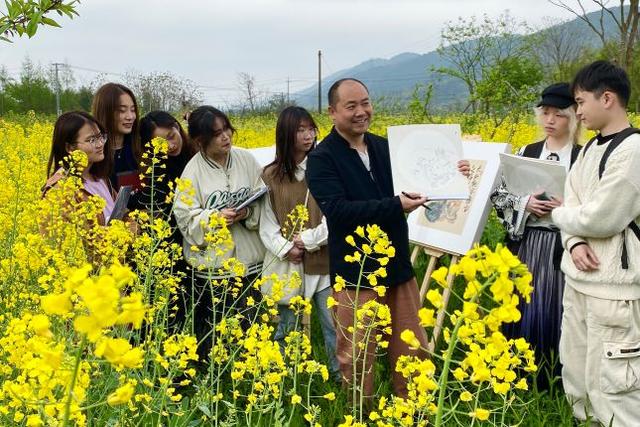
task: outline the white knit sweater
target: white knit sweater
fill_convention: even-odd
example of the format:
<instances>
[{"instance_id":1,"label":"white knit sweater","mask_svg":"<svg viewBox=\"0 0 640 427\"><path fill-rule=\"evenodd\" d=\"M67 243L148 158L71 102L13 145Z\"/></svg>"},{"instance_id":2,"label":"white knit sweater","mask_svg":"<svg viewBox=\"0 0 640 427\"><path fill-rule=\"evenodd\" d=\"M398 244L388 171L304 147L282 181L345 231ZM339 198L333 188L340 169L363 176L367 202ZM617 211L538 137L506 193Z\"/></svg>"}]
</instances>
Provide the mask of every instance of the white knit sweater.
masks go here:
<instances>
[{"instance_id":1,"label":"white knit sweater","mask_svg":"<svg viewBox=\"0 0 640 427\"><path fill-rule=\"evenodd\" d=\"M640 216L640 134L634 134L623 141L611 154L607 161L603 176L599 180L598 173L600 160L609 142L599 145L594 142L586 153L583 149L568 176L565 186L565 198L563 206L554 210L552 214L553 221L562 231L563 244L566 250L562 262L562 269L567 277L567 284L573 287L580 292L599 298L615 300L640 299L640 242L627 227L631 221L638 221ZM591 272L579 271L575 266L568 251L574 244L585 240L594 251L600 262L599 269ZM629 268L625 271L621 265L622 241L622 232L625 228L628 254Z\"/></svg>"}]
</instances>

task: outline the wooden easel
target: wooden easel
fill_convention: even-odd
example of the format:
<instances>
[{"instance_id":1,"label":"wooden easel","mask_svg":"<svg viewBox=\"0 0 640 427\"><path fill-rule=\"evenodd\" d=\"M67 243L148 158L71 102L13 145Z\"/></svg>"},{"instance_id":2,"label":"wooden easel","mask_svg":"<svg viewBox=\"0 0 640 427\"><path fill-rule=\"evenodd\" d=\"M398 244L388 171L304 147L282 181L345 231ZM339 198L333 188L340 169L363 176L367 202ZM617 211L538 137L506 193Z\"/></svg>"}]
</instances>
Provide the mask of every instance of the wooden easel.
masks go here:
<instances>
[{"instance_id":1,"label":"wooden easel","mask_svg":"<svg viewBox=\"0 0 640 427\"><path fill-rule=\"evenodd\" d=\"M422 306L424 299L428 289L432 273L434 272L438 261L443 255L451 255L451 261L450 265L457 263L460 255L412 242L415 246L410 258L412 265L414 265L420 253L424 253L430 257L426 271L420 287L420 301ZM450 272L447 277L447 286L443 291L443 302L442 306L438 311L435 325L432 336L427 348L430 353L433 353L443 326L446 313L446 309L451 293L454 277Z\"/></svg>"}]
</instances>

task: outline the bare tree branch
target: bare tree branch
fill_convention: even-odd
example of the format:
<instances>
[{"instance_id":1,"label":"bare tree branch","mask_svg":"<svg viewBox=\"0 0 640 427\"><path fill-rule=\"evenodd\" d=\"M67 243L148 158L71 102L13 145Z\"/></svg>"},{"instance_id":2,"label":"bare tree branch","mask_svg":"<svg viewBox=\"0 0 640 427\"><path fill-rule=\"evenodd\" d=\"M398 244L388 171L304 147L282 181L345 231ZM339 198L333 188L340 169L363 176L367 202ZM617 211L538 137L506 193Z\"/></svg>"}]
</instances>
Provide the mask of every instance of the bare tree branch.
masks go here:
<instances>
[{"instance_id":1,"label":"bare tree branch","mask_svg":"<svg viewBox=\"0 0 640 427\"><path fill-rule=\"evenodd\" d=\"M609 0L593 0L591 1L599 7L599 29L587 16L586 9L582 0L577 0L577 7L570 7L564 0L547 0L552 4L573 13L577 17L588 25L591 30L598 36L602 44L603 48L607 48L609 44L605 28L605 16L609 16L617 26L618 32L617 52L615 58L622 67L628 68L631 64L636 43L638 38L640 11L638 7L639 0L630 0L629 8L625 10L625 0L620 0L620 9L618 15L608 6Z\"/></svg>"}]
</instances>

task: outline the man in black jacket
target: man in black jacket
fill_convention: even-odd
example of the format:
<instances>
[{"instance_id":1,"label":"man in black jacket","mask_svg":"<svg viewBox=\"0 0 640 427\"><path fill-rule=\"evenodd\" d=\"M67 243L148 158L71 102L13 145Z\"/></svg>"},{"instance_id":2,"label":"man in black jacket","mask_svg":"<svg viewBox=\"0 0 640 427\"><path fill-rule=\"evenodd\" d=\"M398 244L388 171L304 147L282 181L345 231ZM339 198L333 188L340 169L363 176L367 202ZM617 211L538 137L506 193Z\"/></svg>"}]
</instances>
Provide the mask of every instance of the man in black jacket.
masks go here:
<instances>
[{"instance_id":1,"label":"man in black jacket","mask_svg":"<svg viewBox=\"0 0 640 427\"><path fill-rule=\"evenodd\" d=\"M338 304L335 308L337 331L337 355L343 377L349 384L353 383L355 362L358 382L364 371L365 379L362 394L371 397L374 389L373 363L375 359L375 331L366 344L361 333L354 336L347 328L354 326L353 311L356 295L354 284L358 283L360 265L346 262L344 256L353 253L353 248L345 240L357 227L376 224L387 234L396 251L386 267L387 277L380 280L386 287L386 295L382 298L369 286L362 285L358 291L358 307L373 299L389 306L392 320L388 349L393 377L393 385L396 395L407 397L406 380L395 369L396 362L401 355L425 355L423 351L413 351L399 337L405 329L412 330L422 347L426 347L427 339L425 331L419 324L417 313L421 306L418 290L409 256L408 228L405 216L428 200L417 193L395 195L393 184L388 143L386 139L367 132L373 111L367 87L356 79L349 78L336 81L329 90L329 110L334 126L330 134L309 154L306 179L310 190L327 220L329 232L330 270L333 283L338 275L347 282L346 289L333 294ZM371 272L381 267L376 261L364 266L364 271ZM364 348L357 348L355 361L352 355L352 344L355 340L356 344L362 343ZM458 165L461 172L468 172L468 161Z\"/></svg>"}]
</instances>

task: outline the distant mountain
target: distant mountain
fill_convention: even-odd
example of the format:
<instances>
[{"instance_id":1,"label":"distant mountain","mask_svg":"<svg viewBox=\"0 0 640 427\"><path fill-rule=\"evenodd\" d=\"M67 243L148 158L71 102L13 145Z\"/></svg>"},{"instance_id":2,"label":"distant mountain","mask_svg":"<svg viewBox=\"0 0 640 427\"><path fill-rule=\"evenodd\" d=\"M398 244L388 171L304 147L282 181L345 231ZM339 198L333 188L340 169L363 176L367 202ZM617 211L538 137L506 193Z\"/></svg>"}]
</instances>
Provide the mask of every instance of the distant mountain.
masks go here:
<instances>
[{"instance_id":1,"label":"distant mountain","mask_svg":"<svg viewBox=\"0 0 640 427\"><path fill-rule=\"evenodd\" d=\"M449 105L456 102L465 91L464 85L458 80L449 78L440 79L440 75L429 71L433 68L445 66L445 62L436 51L425 54L403 53L388 59L370 59L354 67L334 73L322 80L323 96L323 105L327 105L326 92L332 83L341 78L348 77L354 77L363 81L377 98L383 97L401 100L409 99L417 83L428 83L439 79L439 83L434 89L434 95L442 105ZM317 105L317 84L294 95L293 99L300 105L311 107Z\"/></svg>"},{"instance_id":2,"label":"distant mountain","mask_svg":"<svg viewBox=\"0 0 640 427\"><path fill-rule=\"evenodd\" d=\"M409 100L417 84L423 84L434 83L434 88L432 106L437 107L449 107L465 105L469 93L463 83L458 79L433 72L435 68L447 66L447 62L436 50L422 54L408 52L399 54L389 59L376 58L365 61L351 68L342 70L328 76L322 80L322 87L323 105L327 105L327 91L331 84L340 78L353 77L363 81L369 88L374 99L384 98L405 102ZM599 46L599 40L583 21L577 18L559 25L567 28L574 36L579 38L584 46L591 47ZM300 105L311 108L317 106L317 84L296 93L291 97ZM605 26L608 34L615 34L615 24L609 15L605 14ZM600 16L600 12L594 12L588 15L592 22L597 22ZM615 14L620 8L612 8Z\"/></svg>"}]
</instances>

